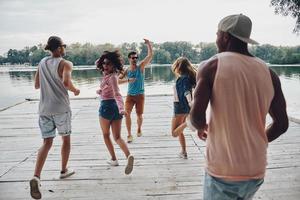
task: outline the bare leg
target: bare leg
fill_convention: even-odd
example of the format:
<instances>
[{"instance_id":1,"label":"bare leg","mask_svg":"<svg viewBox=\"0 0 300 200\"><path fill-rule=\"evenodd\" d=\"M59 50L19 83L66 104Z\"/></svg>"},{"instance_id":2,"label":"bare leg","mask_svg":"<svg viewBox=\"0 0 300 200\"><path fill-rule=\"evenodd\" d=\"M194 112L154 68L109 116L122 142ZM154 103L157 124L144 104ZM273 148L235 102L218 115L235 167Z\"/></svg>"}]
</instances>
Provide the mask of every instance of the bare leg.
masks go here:
<instances>
[{"instance_id":1,"label":"bare leg","mask_svg":"<svg viewBox=\"0 0 300 200\"><path fill-rule=\"evenodd\" d=\"M127 131L128 132L128 136L131 136L131 112L127 111L128 114L127 115L125 118Z\"/></svg>"},{"instance_id":2,"label":"bare leg","mask_svg":"<svg viewBox=\"0 0 300 200\"><path fill-rule=\"evenodd\" d=\"M67 170L67 165L69 158L71 146L71 139L70 135L66 136L63 136L62 138L63 142L61 150L62 163L61 167L61 171L64 172Z\"/></svg>"},{"instance_id":3,"label":"bare leg","mask_svg":"<svg viewBox=\"0 0 300 200\"><path fill-rule=\"evenodd\" d=\"M182 153L186 153L186 145L185 138L183 132L183 131L186 126L185 119L186 119L186 115L182 114L183 115L176 115L172 120L172 135L175 137L179 136L179 141L181 145L182 151Z\"/></svg>"},{"instance_id":4,"label":"bare leg","mask_svg":"<svg viewBox=\"0 0 300 200\"><path fill-rule=\"evenodd\" d=\"M122 119L120 120L116 120L112 121L111 128L112 128L112 132L114 139L124 153L126 157L127 158L130 154L129 150L125 142L121 137L121 127Z\"/></svg>"},{"instance_id":5,"label":"bare leg","mask_svg":"<svg viewBox=\"0 0 300 200\"><path fill-rule=\"evenodd\" d=\"M49 151L51 148L53 142L53 138L45 138L43 144L39 150L37 157L37 159L35 169L34 176L36 176L40 178L41 172L43 167Z\"/></svg>"},{"instance_id":6,"label":"bare leg","mask_svg":"<svg viewBox=\"0 0 300 200\"><path fill-rule=\"evenodd\" d=\"M141 133L141 127L143 122L143 118L142 114L137 114L137 124L138 126L137 133Z\"/></svg>"},{"instance_id":7,"label":"bare leg","mask_svg":"<svg viewBox=\"0 0 300 200\"><path fill-rule=\"evenodd\" d=\"M111 156L112 161L113 160L116 160L116 157L114 149L112 142L110 138L110 130L109 132L110 126L110 121L105 119L101 117L100 118L99 120L103 135L104 139L104 141L109 152Z\"/></svg>"}]
</instances>

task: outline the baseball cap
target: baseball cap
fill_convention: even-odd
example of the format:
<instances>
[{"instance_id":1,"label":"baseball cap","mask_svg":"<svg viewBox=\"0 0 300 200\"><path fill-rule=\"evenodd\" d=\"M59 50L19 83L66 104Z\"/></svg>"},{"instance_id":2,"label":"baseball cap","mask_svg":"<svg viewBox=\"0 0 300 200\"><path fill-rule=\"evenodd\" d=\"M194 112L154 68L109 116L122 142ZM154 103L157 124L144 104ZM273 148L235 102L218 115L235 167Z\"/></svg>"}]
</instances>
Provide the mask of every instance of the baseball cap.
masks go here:
<instances>
[{"instance_id":1,"label":"baseball cap","mask_svg":"<svg viewBox=\"0 0 300 200\"><path fill-rule=\"evenodd\" d=\"M246 43L255 44L260 44L254 40L250 38L252 27L252 23L249 17L246 16L242 14L238 14L236 15L230 15L224 18L220 21L218 26L218 30L229 33L233 36Z\"/></svg>"}]
</instances>

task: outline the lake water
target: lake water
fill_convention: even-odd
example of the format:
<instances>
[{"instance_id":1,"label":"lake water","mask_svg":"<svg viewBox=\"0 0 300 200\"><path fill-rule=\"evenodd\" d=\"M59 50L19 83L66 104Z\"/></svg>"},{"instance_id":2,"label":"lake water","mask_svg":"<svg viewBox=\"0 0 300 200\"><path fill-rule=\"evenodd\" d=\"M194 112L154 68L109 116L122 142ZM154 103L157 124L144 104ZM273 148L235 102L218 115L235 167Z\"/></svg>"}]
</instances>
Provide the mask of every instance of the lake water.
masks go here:
<instances>
[{"instance_id":1,"label":"lake water","mask_svg":"<svg viewBox=\"0 0 300 200\"><path fill-rule=\"evenodd\" d=\"M0 97L0 109L10 106L23 101L27 98L39 98L39 90L34 90L34 68L24 68L11 70L11 69L0 67L0 88L1 92ZM272 68L280 76L283 91L287 101L288 109L288 114L293 117L300 119L300 67L288 67L284 66L280 67L277 66ZM145 76L145 91L146 95L167 94L172 94L173 92L172 88L175 78L170 69L170 65L159 65L147 68L146 67ZM93 66L83 66L79 67L75 67L73 73L72 72L75 85L81 89L81 93L79 97L96 97L95 91L99 85L100 73L95 70ZM122 95L126 95L127 87L127 83L120 86ZM70 97L74 97L72 93L70 93Z\"/></svg>"}]
</instances>

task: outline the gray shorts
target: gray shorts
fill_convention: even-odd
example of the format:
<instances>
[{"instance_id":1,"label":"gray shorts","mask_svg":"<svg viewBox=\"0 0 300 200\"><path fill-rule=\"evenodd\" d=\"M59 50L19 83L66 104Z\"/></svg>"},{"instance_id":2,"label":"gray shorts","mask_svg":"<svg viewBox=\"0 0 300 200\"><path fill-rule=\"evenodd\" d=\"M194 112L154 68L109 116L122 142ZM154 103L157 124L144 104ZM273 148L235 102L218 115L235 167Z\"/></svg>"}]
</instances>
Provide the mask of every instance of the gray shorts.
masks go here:
<instances>
[{"instance_id":1,"label":"gray shorts","mask_svg":"<svg viewBox=\"0 0 300 200\"><path fill-rule=\"evenodd\" d=\"M72 115L71 112L65 112L67 113L51 115L47 116L39 116L39 126L41 131L42 139L54 137L56 136L56 128L58 133L61 136L67 136L71 134L71 119Z\"/></svg>"},{"instance_id":2,"label":"gray shorts","mask_svg":"<svg viewBox=\"0 0 300 200\"><path fill-rule=\"evenodd\" d=\"M205 175L204 183L203 200L235 200L239 199L248 200L252 200L255 194L260 187L263 183L265 179L256 179L245 181L228 181L218 178L214 177L210 175L206 172Z\"/></svg>"}]
</instances>

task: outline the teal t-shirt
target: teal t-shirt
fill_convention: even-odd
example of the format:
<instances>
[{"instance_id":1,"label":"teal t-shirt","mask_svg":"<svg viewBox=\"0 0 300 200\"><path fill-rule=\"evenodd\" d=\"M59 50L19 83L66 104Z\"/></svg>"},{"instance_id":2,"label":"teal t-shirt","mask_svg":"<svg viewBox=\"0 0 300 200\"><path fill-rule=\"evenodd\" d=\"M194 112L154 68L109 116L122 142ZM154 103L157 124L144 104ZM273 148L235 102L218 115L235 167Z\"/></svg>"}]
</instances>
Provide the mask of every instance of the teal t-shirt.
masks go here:
<instances>
[{"instance_id":1,"label":"teal t-shirt","mask_svg":"<svg viewBox=\"0 0 300 200\"><path fill-rule=\"evenodd\" d=\"M141 94L144 94L144 74L143 74L140 66L136 66L138 67L134 70L128 70L127 73L127 77L130 78L135 78L136 80L134 82L130 83L128 83L128 95L132 95L133 96Z\"/></svg>"}]
</instances>

